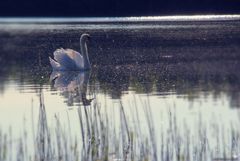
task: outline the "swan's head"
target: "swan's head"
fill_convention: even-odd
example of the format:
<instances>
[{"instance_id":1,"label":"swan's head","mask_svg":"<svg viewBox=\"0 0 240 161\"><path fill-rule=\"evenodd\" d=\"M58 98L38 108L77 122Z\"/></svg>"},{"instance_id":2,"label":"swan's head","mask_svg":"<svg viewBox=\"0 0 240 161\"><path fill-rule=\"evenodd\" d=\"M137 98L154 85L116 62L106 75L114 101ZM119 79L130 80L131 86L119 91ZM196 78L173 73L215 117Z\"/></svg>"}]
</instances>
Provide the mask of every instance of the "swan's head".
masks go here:
<instances>
[{"instance_id":1,"label":"swan's head","mask_svg":"<svg viewBox=\"0 0 240 161\"><path fill-rule=\"evenodd\" d=\"M87 33L85 33L81 35L80 40L82 42L88 42L90 39L90 35Z\"/></svg>"}]
</instances>

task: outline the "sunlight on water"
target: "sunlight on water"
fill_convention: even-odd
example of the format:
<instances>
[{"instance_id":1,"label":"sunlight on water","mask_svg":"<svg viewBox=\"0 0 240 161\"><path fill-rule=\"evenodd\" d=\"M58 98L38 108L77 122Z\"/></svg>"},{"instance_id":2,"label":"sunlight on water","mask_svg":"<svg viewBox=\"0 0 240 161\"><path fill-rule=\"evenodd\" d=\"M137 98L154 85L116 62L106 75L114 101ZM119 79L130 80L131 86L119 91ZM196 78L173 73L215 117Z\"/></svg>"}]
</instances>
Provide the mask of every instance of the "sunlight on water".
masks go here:
<instances>
[{"instance_id":1,"label":"sunlight on water","mask_svg":"<svg viewBox=\"0 0 240 161\"><path fill-rule=\"evenodd\" d=\"M89 23L92 22L97 23L102 22L106 23L107 22L146 22L150 21L154 22L163 21L204 21L208 20L210 21L229 20L238 20L240 19L240 15L195 15L191 16L187 15L183 15L181 16L178 15L174 16L162 16L134 17L111 17L107 18L103 17L104 18L98 17L94 18L94 17L74 18L25 18L0 18L0 23L15 23L19 22L24 23L32 23L36 22L45 23L58 23L58 22L63 23L80 22L78 23L85 22Z\"/></svg>"},{"instance_id":2,"label":"sunlight on water","mask_svg":"<svg viewBox=\"0 0 240 161\"><path fill-rule=\"evenodd\" d=\"M27 32L27 33L39 31L60 30L77 30L75 29L84 30L101 30L99 31L106 30L117 29L134 30L139 29L143 30L148 29L186 29L197 28L206 29L217 28L219 24L200 24L202 25L192 23L186 24L177 24L177 22L197 22L206 21L210 22L225 21L229 21L240 20L240 15L197 15L193 16L163 16L141 17L125 17L103 18L92 18L94 17L88 18L89 17L83 18L0 18L0 29L3 31L13 32L14 31L19 32L19 30L24 31L23 34ZM172 23L174 24L167 24Z\"/></svg>"},{"instance_id":3,"label":"sunlight on water","mask_svg":"<svg viewBox=\"0 0 240 161\"><path fill-rule=\"evenodd\" d=\"M1 127L2 132L8 132L11 126L12 140L18 140L20 136L26 132L28 133L27 141L30 150L33 142L32 138L37 134L40 114L39 108L41 103L40 98L40 94L43 97L46 110L48 125L52 129L58 129L55 118L59 118L61 122L61 126L63 131L67 130L69 137L80 140L83 136L79 122L78 110L84 115L87 109L90 119L90 124L94 124L94 109L97 108L101 116L108 120L110 144L115 144L115 139L121 139L119 136L124 135L124 121L121 113L124 108L124 117L127 122L127 128L131 134L135 139L135 144L145 145L144 139L152 146L151 139L156 143L156 147L152 147L153 153L160 154L166 150L164 144L169 144L169 147L175 148L176 144L173 139L167 143L170 136L179 138L183 144L182 148L186 148L186 141L191 143L189 151L191 160L194 160L193 152L196 145L198 145L198 136L200 140L207 137L208 147L214 157L222 157L222 151L229 152L230 148L222 145L231 146L230 138L232 129L237 130L233 133L240 133L237 127L240 127L239 116L240 112L239 108L231 109L229 99L227 93L222 93L216 98L213 92L209 91L199 91L197 98L189 99L187 95L178 94L174 91L166 95L160 93L156 95L156 91L147 94L139 94L133 90L129 90L127 93L123 93L119 99L114 99L109 95L103 92L99 83L89 84L87 91L87 97L93 97L94 99L90 106L84 106L75 102L72 106L67 106L70 95L65 95L62 90L52 90L50 85L38 86L26 83L20 85L17 80L10 80L5 85L5 89L0 98L0 117ZM161 160L161 158L166 156L157 155L156 157ZM113 153L118 153L114 149L109 149ZM189 140L185 140L186 131ZM79 141L79 147L84 146ZM140 147L135 147L137 152ZM227 154L227 157L231 157L231 154ZM89 124L83 120L85 125ZM29 150L30 154L35 152ZM135 89L130 86L129 89ZM135 154L137 158L139 154ZM149 156L150 158L155 156Z\"/></svg>"},{"instance_id":4,"label":"sunlight on water","mask_svg":"<svg viewBox=\"0 0 240 161\"><path fill-rule=\"evenodd\" d=\"M53 161L66 160L100 161L111 160L150 160L175 161L179 160L196 161L205 161L235 159L240 155L240 100L239 41L239 15L207 15L201 16L132 17L128 18L74 18L64 19L43 18L37 20L33 18L25 19L0 19L0 62L2 66L0 70L0 160L37 161L49 160ZM52 72L48 57L53 57L53 52L58 48L70 48L79 51L79 36L83 33L88 33L92 36L89 45L89 57L93 68L88 72Z\"/></svg>"}]
</instances>

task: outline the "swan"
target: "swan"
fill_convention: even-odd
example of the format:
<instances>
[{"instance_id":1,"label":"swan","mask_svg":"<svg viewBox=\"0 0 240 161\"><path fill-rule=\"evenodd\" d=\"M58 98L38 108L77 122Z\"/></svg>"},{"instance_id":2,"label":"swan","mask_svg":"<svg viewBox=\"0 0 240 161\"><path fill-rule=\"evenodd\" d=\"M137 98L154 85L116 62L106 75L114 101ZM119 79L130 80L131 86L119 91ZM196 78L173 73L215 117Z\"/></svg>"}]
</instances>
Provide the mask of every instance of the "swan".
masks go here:
<instances>
[{"instance_id":1,"label":"swan","mask_svg":"<svg viewBox=\"0 0 240 161\"><path fill-rule=\"evenodd\" d=\"M54 51L53 56L54 54L54 58L49 57L50 63L54 71L75 71L90 70L91 66L89 60L88 53L87 42L89 41L90 35L85 33L81 35L80 40L80 50L81 54L78 52L74 50L70 49L65 49L61 48Z\"/></svg>"}]
</instances>

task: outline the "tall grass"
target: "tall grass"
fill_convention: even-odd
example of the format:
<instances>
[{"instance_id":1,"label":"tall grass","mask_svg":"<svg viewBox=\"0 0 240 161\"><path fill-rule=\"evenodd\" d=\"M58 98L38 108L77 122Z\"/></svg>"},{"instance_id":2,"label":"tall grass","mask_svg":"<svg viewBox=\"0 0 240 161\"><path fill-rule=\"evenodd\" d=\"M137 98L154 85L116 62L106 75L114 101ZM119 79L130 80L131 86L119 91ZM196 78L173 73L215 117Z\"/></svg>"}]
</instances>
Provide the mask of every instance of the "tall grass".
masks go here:
<instances>
[{"instance_id":1,"label":"tall grass","mask_svg":"<svg viewBox=\"0 0 240 161\"><path fill-rule=\"evenodd\" d=\"M29 142L29 130L25 129L19 139L15 140L12 139L11 127L8 133L0 132L0 160L3 161L109 161L107 160L140 161L156 160L163 161L185 161L236 160L240 151L240 135L239 131L231 125L230 131L226 130L219 124L211 124L214 130L215 140L209 140L208 129L204 123L200 113L198 123L195 128L197 135L193 135L187 124L180 127L177 121L177 115L174 108L169 109L166 124L168 124L167 128L162 128L160 124L154 123L153 112L148 99L141 102L144 113L144 117L139 115L139 108L134 100L133 104L134 108L131 108L131 116L126 115L126 110L121 100L117 109L119 116L119 124L115 124L116 118L106 113L106 107L102 107L98 100L95 100L90 107L80 105L77 110L79 121L80 130L79 134L73 134L71 127L71 119L68 120L67 126L61 122L61 119L57 114L54 119L56 126L52 127L48 124L46 108L44 102L44 98L42 93L39 94L39 111L37 127L33 127L33 146ZM146 120L147 125L145 129L140 128L141 120ZM130 117L134 120L134 124L130 124ZM157 129L161 129L160 132L156 132ZM217 144L212 144L213 141Z\"/></svg>"}]
</instances>

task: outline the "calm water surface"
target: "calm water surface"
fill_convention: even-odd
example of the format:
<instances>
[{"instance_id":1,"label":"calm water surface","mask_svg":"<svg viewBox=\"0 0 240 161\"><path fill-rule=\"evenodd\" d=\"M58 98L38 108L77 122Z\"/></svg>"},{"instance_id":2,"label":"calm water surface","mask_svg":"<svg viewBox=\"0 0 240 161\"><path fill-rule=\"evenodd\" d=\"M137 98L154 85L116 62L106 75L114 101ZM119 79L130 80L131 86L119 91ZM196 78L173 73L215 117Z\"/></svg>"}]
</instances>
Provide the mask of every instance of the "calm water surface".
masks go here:
<instances>
[{"instance_id":1,"label":"calm water surface","mask_svg":"<svg viewBox=\"0 0 240 161\"><path fill-rule=\"evenodd\" d=\"M240 22L235 15L234 20L223 19L195 21L193 16L191 20L171 21L162 20L134 23L130 21L120 23L112 22L85 22L81 24L62 23L54 24L43 22L38 24L29 22L19 23L1 21L0 26L0 62L2 66L0 70L0 147L5 150L0 150L2 160L27 160L33 158L37 160L158 160L209 160L236 159L240 154L239 148L240 130L240 69L240 52ZM89 45L89 54L92 65L92 70L88 72L52 72L48 59L56 49L61 47L79 50L79 36L86 31L91 35L91 41Z\"/></svg>"}]
</instances>

